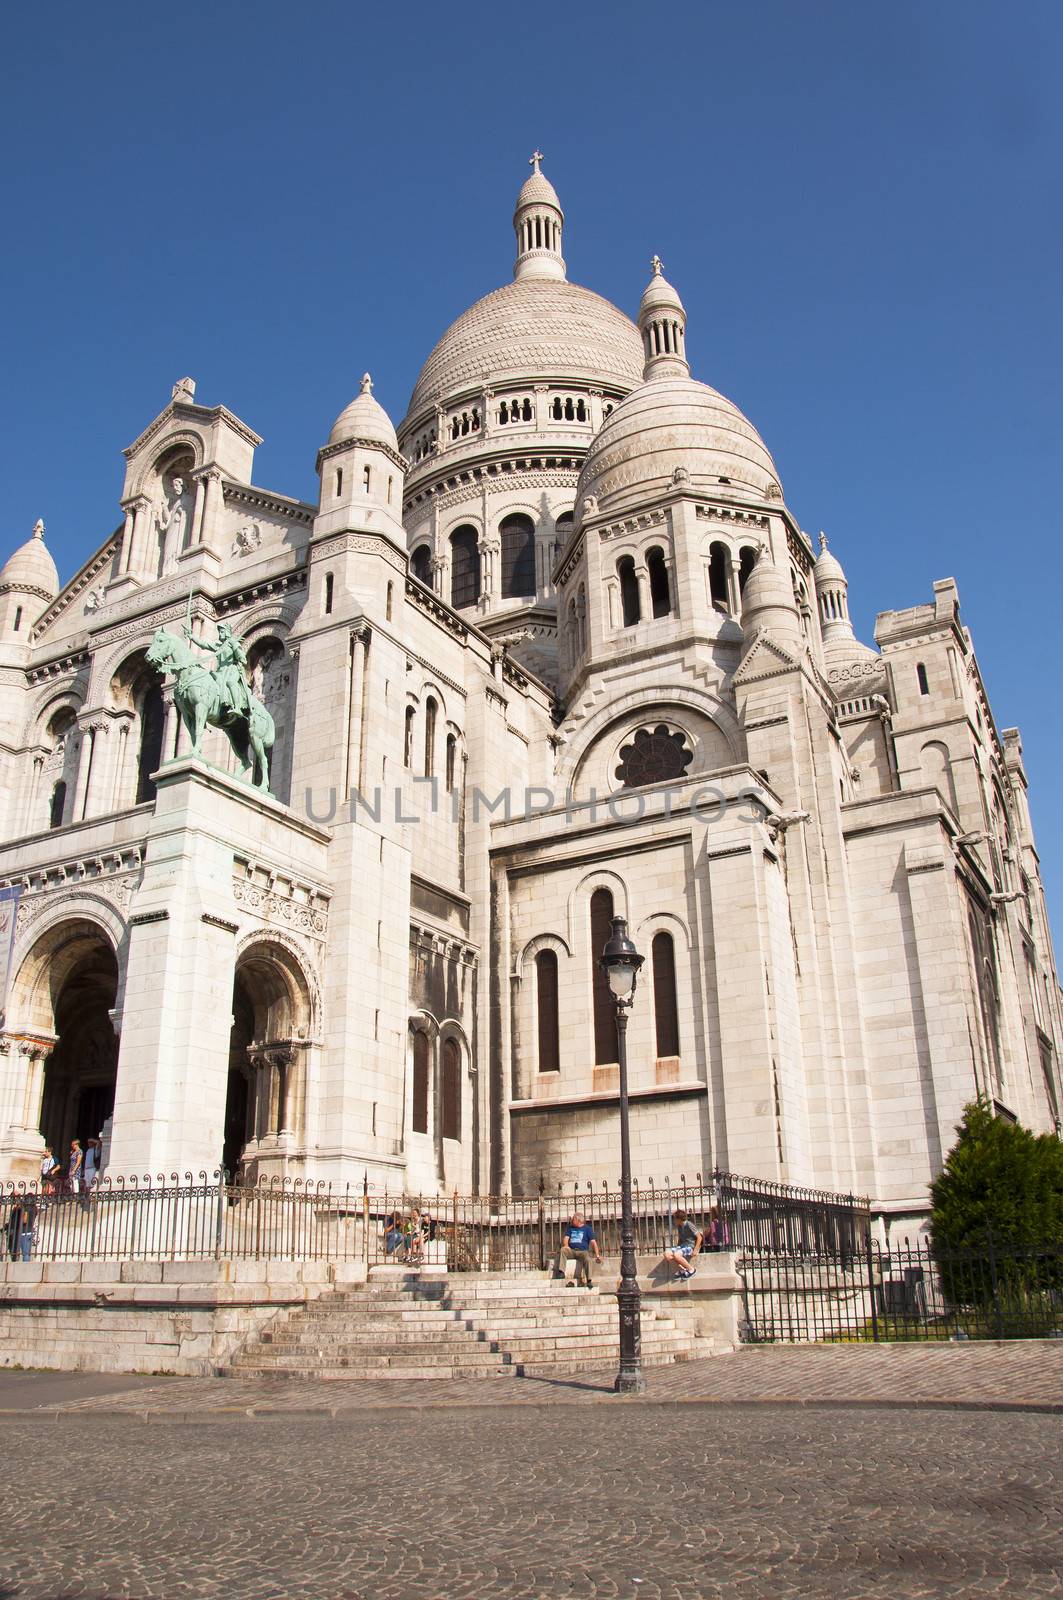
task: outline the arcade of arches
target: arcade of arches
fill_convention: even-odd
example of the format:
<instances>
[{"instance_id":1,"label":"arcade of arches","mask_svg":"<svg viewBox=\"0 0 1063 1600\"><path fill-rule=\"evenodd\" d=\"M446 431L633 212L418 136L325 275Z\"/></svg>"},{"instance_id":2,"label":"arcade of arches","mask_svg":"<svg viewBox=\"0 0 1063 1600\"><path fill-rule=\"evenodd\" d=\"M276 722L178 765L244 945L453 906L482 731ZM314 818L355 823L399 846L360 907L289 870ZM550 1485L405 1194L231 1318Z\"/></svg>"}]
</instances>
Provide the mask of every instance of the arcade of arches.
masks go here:
<instances>
[{"instance_id":1,"label":"arcade of arches","mask_svg":"<svg viewBox=\"0 0 1063 1600\"><path fill-rule=\"evenodd\" d=\"M32 1176L43 1140L65 1167L71 1140L102 1137L106 1164L116 1097L119 1045L113 1020L119 988L119 959L105 931L86 919L64 923L41 937L21 964L11 989L8 1030L3 1039L11 1066L0 1085L0 1139L12 1155L21 1154L26 1176ZM249 1179L283 1168L305 1126L306 1061L311 1042L312 1007L308 983L294 955L269 939L253 942L238 959L235 973L224 1127L219 1130L218 1159L232 1179Z\"/></svg>"}]
</instances>

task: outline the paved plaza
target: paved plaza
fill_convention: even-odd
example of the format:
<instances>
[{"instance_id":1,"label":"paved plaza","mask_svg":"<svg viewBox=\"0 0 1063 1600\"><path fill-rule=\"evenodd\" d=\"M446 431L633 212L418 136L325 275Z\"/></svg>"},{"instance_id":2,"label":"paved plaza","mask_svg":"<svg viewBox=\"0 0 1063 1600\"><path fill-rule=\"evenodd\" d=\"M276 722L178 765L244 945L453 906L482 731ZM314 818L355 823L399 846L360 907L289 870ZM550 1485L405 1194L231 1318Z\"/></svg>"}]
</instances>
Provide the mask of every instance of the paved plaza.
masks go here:
<instances>
[{"instance_id":1,"label":"paved plaza","mask_svg":"<svg viewBox=\"0 0 1063 1600\"><path fill-rule=\"evenodd\" d=\"M0 1373L0 1429L13 1492L5 1496L2 1600L177 1600L225 1595L228 1600L448 1600L452 1597L607 1597L613 1600L798 1600L1063 1595L1063 1351L1047 1345L967 1349L753 1350L651 1374L647 1397L617 1401L600 1373L563 1381L480 1380L433 1384L306 1384Z\"/></svg>"}]
</instances>

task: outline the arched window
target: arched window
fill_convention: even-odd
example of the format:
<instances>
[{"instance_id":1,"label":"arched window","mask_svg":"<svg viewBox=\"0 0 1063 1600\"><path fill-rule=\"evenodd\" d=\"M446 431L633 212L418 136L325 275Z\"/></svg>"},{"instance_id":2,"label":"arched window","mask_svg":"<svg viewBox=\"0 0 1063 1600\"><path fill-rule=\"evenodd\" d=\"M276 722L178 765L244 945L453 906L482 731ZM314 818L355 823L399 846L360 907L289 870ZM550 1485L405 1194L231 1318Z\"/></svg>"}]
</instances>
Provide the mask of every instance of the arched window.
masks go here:
<instances>
[{"instance_id":1,"label":"arched window","mask_svg":"<svg viewBox=\"0 0 1063 1600\"><path fill-rule=\"evenodd\" d=\"M659 932L654 936L651 948L656 1038L657 1058L676 1057L680 1055L674 947L672 936L666 932Z\"/></svg>"},{"instance_id":2,"label":"arched window","mask_svg":"<svg viewBox=\"0 0 1063 1600\"><path fill-rule=\"evenodd\" d=\"M501 594L503 598L535 596L536 590L534 525L530 517L519 513L505 517L500 525L501 547Z\"/></svg>"},{"instance_id":3,"label":"arched window","mask_svg":"<svg viewBox=\"0 0 1063 1600\"><path fill-rule=\"evenodd\" d=\"M757 562L757 551L747 546L740 551L739 581L740 596L744 591L746 584Z\"/></svg>"},{"instance_id":4,"label":"arched window","mask_svg":"<svg viewBox=\"0 0 1063 1600\"><path fill-rule=\"evenodd\" d=\"M424 777L434 777L434 754L436 730L437 704L433 697L429 697L426 702L425 711L424 762Z\"/></svg>"},{"instance_id":5,"label":"arched window","mask_svg":"<svg viewBox=\"0 0 1063 1600\"><path fill-rule=\"evenodd\" d=\"M140 740L137 771L136 805L155 799L156 787L152 776L162 763L165 715L161 686L154 682L145 691L139 707L140 717Z\"/></svg>"},{"instance_id":6,"label":"arched window","mask_svg":"<svg viewBox=\"0 0 1063 1600\"><path fill-rule=\"evenodd\" d=\"M457 741L454 733L447 734L446 747L445 782L447 792L453 792L455 786Z\"/></svg>"},{"instance_id":7,"label":"arched window","mask_svg":"<svg viewBox=\"0 0 1063 1600\"><path fill-rule=\"evenodd\" d=\"M431 586L431 547L427 544L421 544L415 550L411 558L411 571L414 577L427 586Z\"/></svg>"},{"instance_id":8,"label":"arched window","mask_svg":"<svg viewBox=\"0 0 1063 1600\"><path fill-rule=\"evenodd\" d=\"M916 669L919 691L921 696L929 696L930 692L927 671L924 663L919 662Z\"/></svg>"},{"instance_id":9,"label":"arched window","mask_svg":"<svg viewBox=\"0 0 1063 1600\"><path fill-rule=\"evenodd\" d=\"M67 787L65 780L58 780L54 786L51 795L49 813L49 829L59 829L63 824Z\"/></svg>"},{"instance_id":10,"label":"arched window","mask_svg":"<svg viewBox=\"0 0 1063 1600\"><path fill-rule=\"evenodd\" d=\"M618 562L617 569L620 585L622 621L624 627L633 627L640 621L640 598L634 562L632 556L624 556Z\"/></svg>"},{"instance_id":11,"label":"arched window","mask_svg":"<svg viewBox=\"0 0 1063 1600\"><path fill-rule=\"evenodd\" d=\"M411 1126L413 1132L424 1134L428 1133L428 1108L430 1067L429 1063L430 1047L427 1035L420 1031L414 1033L413 1052L413 1072Z\"/></svg>"},{"instance_id":12,"label":"arched window","mask_svg":"<svg viewBox=\"0 0 1063 1600\"><path fill-rule=\"evenodd\" d=\"M325 614L331 614L333 609L334 587L334 576L331 572L325 575L324 608Z\"/></svg>"},{"instance_id":13,"label":"arched window","mask_svg":"<svg viewBox=\"0 0 1063 1600\"><path fill-rule=\"evenodd\" d=\"M730 563L730 551L724 543L714 542L710 548L710 566L709 570L710 590L710 597L713 607L720 612L730 613L730 605L728 577Z\"/></svg>"},{"instance_id":14,"label":"arched window","mask_svg":"<svg viewBox=\"0 0 1063 1600\"><path fill-rule=\"evenodd\" d=\"M556 953L550 949L543 949L535 957L536 975L538 1053L538 1070L543 1073L560 1071L559 1046L558 975L558 963Z\"/></svg>"},{"instance_id":15,"label":"arched window","mask_svg":"<svg viewBox=\"0 0 1063 1600\"><path fill-rule=\"evenodd\" d=\"M480 559L478 547L478 535L476 529L469 525L462 525L451 535L451 604L456 610L474 605L480 597L481 583Z\"/></svg>"},{"instance_id":16,"label":"arched window","mask_svg":"<svg viewBox=\"0 0 1063 1600\"><path fill-rule=\"evenodd\" d=\"M609 889L599 888L592 893L590 904L590 924L594 1041L594 1061L596 1065L611 1064L618 1062L618 1049L615 1005L609 983L599 964L600 957L612 933L613 897Z\"/></svg>"},{"instance_id":17,"label":"arched window","mask_svg":"<svg viewBox=\"0 0 1063 1600\"><path fill-rule=\"evenodd\" d=\"M652 611L652 617L658 618L668 615L671 610L670 588L668 572L663 551L656 547L647 552L647 561Z\"/></svg>"},{"instance_id":18,"label":"arched window","mask_svg":"<svg viewBox=\"0 0 1063 1600\"><path fill-rule=\"evenodd\" d=\"M394 586L392 582L388 582L386 590L386 620L392 620L393 608L393 592Z\"/></svg>"},{"instance_id":19,"label":"arched window","mask_svg":"<svg viewBox=\"0 0 1063 1600\"><path fill-rule=\"evenodd\" d=\"M447 1039L442 1046L440 1122L442 1139L461 1140L461 1052L456 1040Z\"/></svg>"},{"instance_id":20,"label":"arched window","mask_svg":"<svg viewBox=\"0 0 1063 1600\"><path fill-rule=\"evenodd\" d=\"M412 764L412 754L414 719L415 713L413 705L407 705L405 713L404 754L404 766L408 769Z\"/></svg>"},{"instance_id":21,"label":"arched window","mask_svg":"<svg viewBox=\"0 0 1063 1600\"><path fill-rule=\"evenodd\" d=\"M14 618L13 631L17 632L20 631L21 623L23 612L23 606L17 605Z\"/></svg>"}]
</instances>

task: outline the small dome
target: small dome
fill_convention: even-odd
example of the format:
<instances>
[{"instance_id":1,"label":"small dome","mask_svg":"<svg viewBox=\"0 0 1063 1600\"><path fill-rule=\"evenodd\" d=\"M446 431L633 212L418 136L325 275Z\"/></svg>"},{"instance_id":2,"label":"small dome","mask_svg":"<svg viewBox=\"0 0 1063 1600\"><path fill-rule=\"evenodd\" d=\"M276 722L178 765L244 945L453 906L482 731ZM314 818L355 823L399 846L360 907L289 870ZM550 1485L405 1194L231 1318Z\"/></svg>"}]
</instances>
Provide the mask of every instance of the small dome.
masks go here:
<instances>
[{"instance_id":1,"label":"small dome","mask_svg":"<svg viewBox=\"0 0 1063 1600\"><path fill-rule=\"evenodd\" d=\"M844 569L828 548L826 536L822 531L820 535L820 554L812 571L817 590L840 583L847 584Z\"/></svg>"},{"instance_id":2,"label":"small dome","mask_svg":"<svg viewBox=\"0 0 1063 1600\"><path fill-rule=\"evenodd\" d=\"M520 211L523 207L531 205L548 205L561 212L562 208L556 191L551 183L542 172L536 169L523 184L517 199L515 210Z\"/></svg>"},{"instance_id":3,"label":"small dome","mask_svg":"<svg viewBox=\"0 0 1063 1600\"><path fill-rule=\"evenodd\" d=\"M584 379L629 389L642 380L643 356L640 336L630 319L609 301L587 289L560 279L527 277L510 282L477 302L448 328L426 360L412 394L407 415L410 420L423 409L472 384L501 388L508 382L528 386L542 379Z\"/></svg>"},{"instance_id":4,"label":"small dome","mask_svg":"<svg viewBox=\"0 0 1063 1600\"><path fill-rule=\"evenodd\" d=\"M382 407L372 396L372 380L367 372L362 379L360 393L344 410L337 419L330 432L328 441L329 445L357 439L384 444L394 451L398 450L396 432L390 419Z\"/></svg>"},{"instance_id":5,"label":"small dome","mask_svg":"<svg viewBox=\"0 0 1063 1600\"><path fill-rule=\"evenodd\" d=\"M685 310L678 292L663 275L663 264L658 256L652 258L653 275L643 294L640 304L640 323L644 313L664 308L677 311L685 316Z\"/></svg>"},{"instance_id":6,"label":"small dome","mask_svg":"<svg viewBox=\"0 0 1063 1600\"><path fill-rule=\"evenodd\" d=\"M30 538L13 553L0 571L0 586L8 586L40 595L48 600L54 599L59 591L59 579L55 564L44 542L44 524L39 519Z\"/></svg>"},{"instance_id":7,"label":"small dome","mask_svg":"<svg viewBox=\"0 0 1063 1600\"><path fill-rule=\"evenodd\" d=\"M688 377L665 377L641 384L618 405L592 442L580 475L576 504L593 495L601 512L612 515L636 508L653 495L670 488L676 468L685 469L690 490L708 496L736 490L763 500L779 492L779 478L771 456L753 425L732 402L708 386Z\"/></svg>"}]
</instances>

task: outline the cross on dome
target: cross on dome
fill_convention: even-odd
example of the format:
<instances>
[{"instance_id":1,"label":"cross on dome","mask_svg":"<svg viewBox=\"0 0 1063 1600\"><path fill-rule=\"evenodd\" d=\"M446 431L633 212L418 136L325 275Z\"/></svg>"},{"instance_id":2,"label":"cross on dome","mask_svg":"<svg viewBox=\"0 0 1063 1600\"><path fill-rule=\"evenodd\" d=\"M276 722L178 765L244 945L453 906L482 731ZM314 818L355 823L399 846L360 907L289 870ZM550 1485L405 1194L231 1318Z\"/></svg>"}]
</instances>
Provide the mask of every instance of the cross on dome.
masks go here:
<instances>
[{"instance_id":1,"label":"cross on dome","mask_svg":"<svg viewBox=\"0 0 1063 1600\"><path fill-rule=\"evenodd\" d=\"M529 163L533 168L534 173L538 174L540 170L540 164L544 157L544 153L536 148L529 159Z\"/></svg>"}]
</instances>

